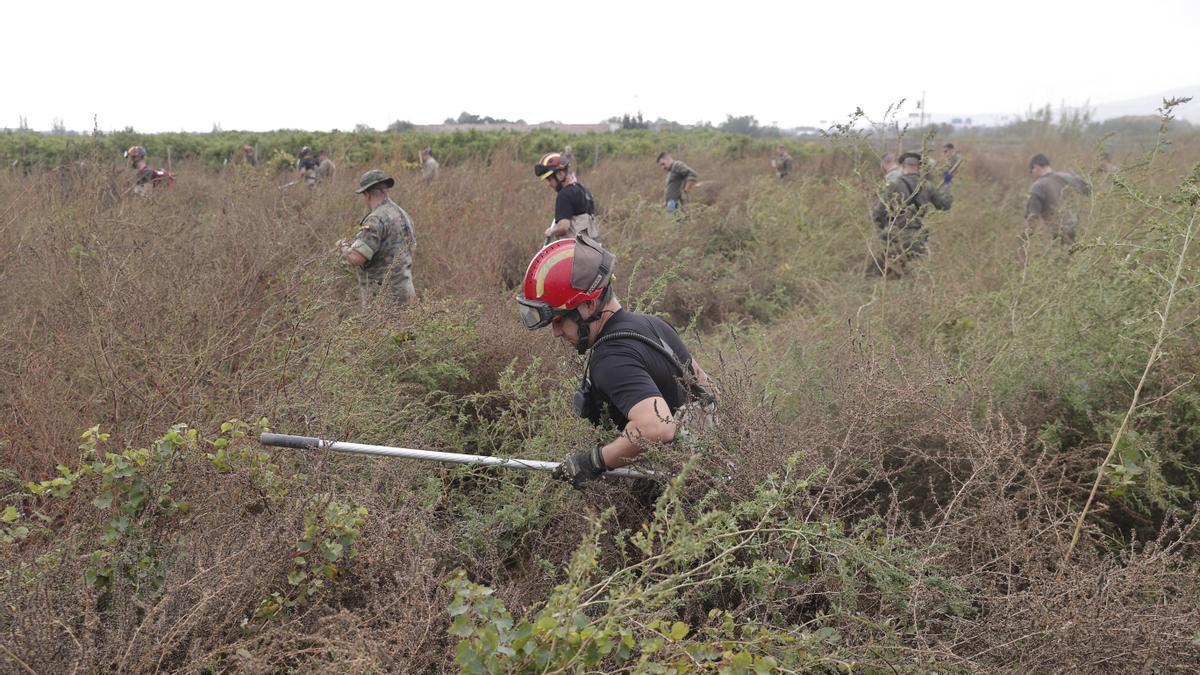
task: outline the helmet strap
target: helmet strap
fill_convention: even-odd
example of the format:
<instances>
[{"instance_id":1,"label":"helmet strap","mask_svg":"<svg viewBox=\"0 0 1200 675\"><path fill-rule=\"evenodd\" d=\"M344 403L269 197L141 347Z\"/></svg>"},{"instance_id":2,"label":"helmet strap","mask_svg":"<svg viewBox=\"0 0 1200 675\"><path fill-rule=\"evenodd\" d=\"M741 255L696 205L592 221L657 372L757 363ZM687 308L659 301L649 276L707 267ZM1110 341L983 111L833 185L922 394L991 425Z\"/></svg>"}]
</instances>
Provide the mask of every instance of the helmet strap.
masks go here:
<instances>
[{"instance_id":1,"label":"helmet strap","mask_svg":"<svg viewBox=\"0 0 1200 675\"><path fill-rule=\"evenodd\" d=\"M599 320L603 315L603 309L607 302L609 291L609 287L605 287L601 294L597 299L597 309L595 313L586 319L582 318L579 313L577 308L575 311L576 322L578 327L578 341L576 346L577 352L581 355L585 354L591 345L591 324Z\"/></svg>"}]
</instances>

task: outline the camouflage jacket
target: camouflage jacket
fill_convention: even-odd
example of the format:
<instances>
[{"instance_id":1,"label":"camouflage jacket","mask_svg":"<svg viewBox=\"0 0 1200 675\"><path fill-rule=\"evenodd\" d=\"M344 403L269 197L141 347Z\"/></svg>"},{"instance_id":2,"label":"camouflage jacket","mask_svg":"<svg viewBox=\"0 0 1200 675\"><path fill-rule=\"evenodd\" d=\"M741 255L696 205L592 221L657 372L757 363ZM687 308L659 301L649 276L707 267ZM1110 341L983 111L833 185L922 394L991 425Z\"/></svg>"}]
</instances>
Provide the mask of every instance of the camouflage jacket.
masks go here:
<instances>
[{"instance_id":1,"label":"camouflage jacket","mask_svg":"<svg viewBox=\"0 0 1200 675\"><path fill-rule=\"evenodd\" d=\"M687 165L679 160L675 160L671 165L668 171L664 200L669 201L673 200L682 201L683 191L683 187L687 181L698 181L699 177L697 173Z\"/></svg>"},{"instance_id":2,"label":"camouflage jacket","mask_svg":"<svg viewBox=\"0 0 1200 675\"><path fill-rule=\"evenodd\" d=\"M785 153L772 160L772 166L779 178L786 178L790 173L793 167L794 160L790 154Z\"/></svg>"},{"instance_id":3,"label":"camouflage jacket","mask_svg":"<svg viewBox=\"0 0 1200 675\"><path fill-rule=\"evenodd\" d=\"M351 248L365 257L368 261L356 269L359 285L399 282L408 278L407 271L411 266L416 244L413 222L406 212L388 198L364 218Z\"/></svg>"},{"instance_id":4,"label":"camouflage jacket","mask_svg":"<svg viewBox=\"0 0 1200 675\"><path fill-rule=\"evenodd\" d=\"M903 174L888 182L872 212L872 218L877 227L882 230L890 228L901 229L905 228L914 229L923 227L922 217L928 212L930 205L939 210L947 210L951 208L953 199L948 189L944 186L933 188L917 173Z\"/></svg>"},{"instance_id":5,"label":"camouflage jacket","mask_svg":"<svg viewBox=\"0 0 1200 675\"><path fill-rule=\"evenodd\" d=\"M439 163L432 157L427 157L422 163L422 177L427 181L433 180L438 176L439 170Z\"/></svg>"},{"instance_id":6,"label":"camouflage jacket","mask_svg":"<svg viewBox=\"0 0 1200 675\"><path fill-rule=\"evenodd\" d=\"M1076 218L1074 208L1063 208L1070 188L1082 195L1091 195L1090 186L1078 176L1067 172L1055 171L1037 179L1030 187L1025 216L1027 223L1038 218L1052 224L1059 218L1064 225L1074 225Z\"/></svg>"}]
</instances>

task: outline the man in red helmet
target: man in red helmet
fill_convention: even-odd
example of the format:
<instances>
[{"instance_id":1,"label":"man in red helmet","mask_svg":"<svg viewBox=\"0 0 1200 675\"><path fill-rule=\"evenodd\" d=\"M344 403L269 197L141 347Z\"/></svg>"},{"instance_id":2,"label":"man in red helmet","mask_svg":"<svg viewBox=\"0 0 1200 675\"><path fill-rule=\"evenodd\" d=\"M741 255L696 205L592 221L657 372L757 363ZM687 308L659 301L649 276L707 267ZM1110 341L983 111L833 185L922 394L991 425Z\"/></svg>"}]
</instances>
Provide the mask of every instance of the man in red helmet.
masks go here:
<instances>
[{"instance_id":1,"label":"man in red helmet","mask_svg":"<svg viewBox=\"0 0 1200 675\"><path fill-rule=\"evenodd\" d=\"M542 249L529 264L517 302L526 328L533 330L550 325L555 336L575 347L580 354L591 352L574 402L576 413L600 427L611 422L620 433L611 442L570 455L554 475L577 486L601 476L607 470L624 466L638 457L649 444L671 442L675 437L684 407L697 403L707 408L715 404L707 374L697 365L676 331L660 318L623 310L611 287L616 258L585 235L553 242Z\"/></svg>"},{"instance_id":2,"label":"man in red helmet","mask_svg":"<svg viewBox=\"0 0 1200 675\"><path fill-rule=\"evenodd\" d=\"M252 166L256 166L257 162L255 155L255 151L253 146L247 144L242 146L243 158L243 163Z\"/></svg>"},{"instance_id":3,"label":"man in red helmet","mask_svg":"<svg viewBox=\"0 0 1200 675\"><path fill-rule=\"evenodd\" d=\"M146 149L138 144L129 148L125 153L125 157L129 159L131 166L136 172L135 184L132 189L137 196L146 196L152 188L157 188L161 186L171 187L174 181L173 174L162 169L153 169L148 166L146 159Z\"/></svg>"},{"instance_id":4,"label":"man in red helmet","mask_svg":"<svg viewBox=\"0 0 1200 675\"><path fill-rule=\"evenodd\" d=\"M556 193L555 214L551 225L543 234L547 241L565 238L573 238L580 234L584 234L595 240L599 239L598 223L595 216L595 203L592 195L577 179L567 158L559 153L548 153L542 157L534 167L535 175L546 182Z\"/></svg>"}]
</instances>

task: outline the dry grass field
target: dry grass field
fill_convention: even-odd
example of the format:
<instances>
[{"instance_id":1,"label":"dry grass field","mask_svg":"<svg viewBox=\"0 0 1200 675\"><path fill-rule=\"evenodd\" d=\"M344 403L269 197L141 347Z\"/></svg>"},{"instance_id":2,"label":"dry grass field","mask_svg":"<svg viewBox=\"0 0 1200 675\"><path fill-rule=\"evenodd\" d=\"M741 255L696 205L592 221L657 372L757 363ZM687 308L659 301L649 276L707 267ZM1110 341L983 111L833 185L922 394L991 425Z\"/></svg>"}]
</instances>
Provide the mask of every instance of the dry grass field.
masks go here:
<instances>
[{"instance_id":1,"label":"dry grass field","mask_svg":"<svg viewBox=\"0 0 1200 675\"><path fill-rule=\"evenodd\" d=\"M928 217L932 253L902 280L867 279L862 268L875 234L867 216L880 180L872 147L844 139L800 159L793 180L777 181L765 155L734 158L678 153L721 191L678 219L660 209L663 175L651 158L604 161L581 176L603 209L602 239L618 255L617 290L624 305L668 317L721 385L721 425L650 453L648 461L674 479L641 485L611 479L577 492L543 475L269 449L254 442L259 428L369 443L556 460L595 441L597 432L569 412L582 361L544 332L526 332L511 297L551 215L552 193L509 155L449 164L432 185L392 160L341 168L335 180L310 192L264 170L176 165L177 185L140 200L127 195L128 174L92 164L0 176L0 670L7 672L1116 672L1195 672L1200 665L1200 564L1197 514L1200 416L1196 222L1200 141L1119 146L1117 174L1099 172L1094 140L1050 135L1035 142L954 139L968 160L954 184L954 209ZM402 310L359 309L352 273L333 253L333 242L354 232L364 207L352 186L373 165L398 171L393 197L417 222L416 303ZM1029 156L1039 151L1093 181L1077 245L1069 250L1022 228ZM1065 557L1099 468L1100 484L1072 556Z\"/></svg>"}]
</instances>

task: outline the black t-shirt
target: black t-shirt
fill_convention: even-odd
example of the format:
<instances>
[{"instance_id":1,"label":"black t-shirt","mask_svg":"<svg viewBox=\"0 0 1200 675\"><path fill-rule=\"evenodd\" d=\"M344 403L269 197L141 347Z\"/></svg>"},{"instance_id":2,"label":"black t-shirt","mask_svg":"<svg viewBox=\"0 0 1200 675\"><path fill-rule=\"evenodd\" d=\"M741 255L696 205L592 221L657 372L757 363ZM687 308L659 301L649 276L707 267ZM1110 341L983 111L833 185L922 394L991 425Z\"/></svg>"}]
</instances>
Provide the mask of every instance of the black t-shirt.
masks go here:
<instances>
[{"instance_id":1,"label":"black t-shirt","mask_svg":"<svg viewBox=\"0 0 1200 675\"><path fill-rule=\"evenodd\" d=\"M311 157L302 157L298 163L298 169L304 171L312 169L315 170L318 166L317 160Z\"/></svg>"},{"instance_id":2,"label":"black t-shirt","mask_svg":"<svg viewBox=\"0 0 1200 675\"><path fill-rule=\"evenodd\" d=\"M595 214L594 200L590 192L581 184L577 182L562 188L557 194L556 200L554 221L567 220L579 215L586 214Z\"/></svg>"},{"instance_id":3,"label":"black t-shirt","mask_svg":"<svg viewBox=\"0 0 1200 675\"><path fill-rule=\"evenodd\" d=\"M679 383L680 369L673 365L663 353L638 339L617 337L598 344L592 350L590 358L590 377L597 400L608 408L607 412L618 429L624 429L628 421L628 415L633 406L647 398L660 397L665 399L672 415L687 402L687 390ZM656 340L660 338L666 342L683 368L690 369L691 355L676 331L668 323L657 317L639 314L622 309L611 316L596 341L617 331L632 331Z\"/></svg>"}]
</instances>

